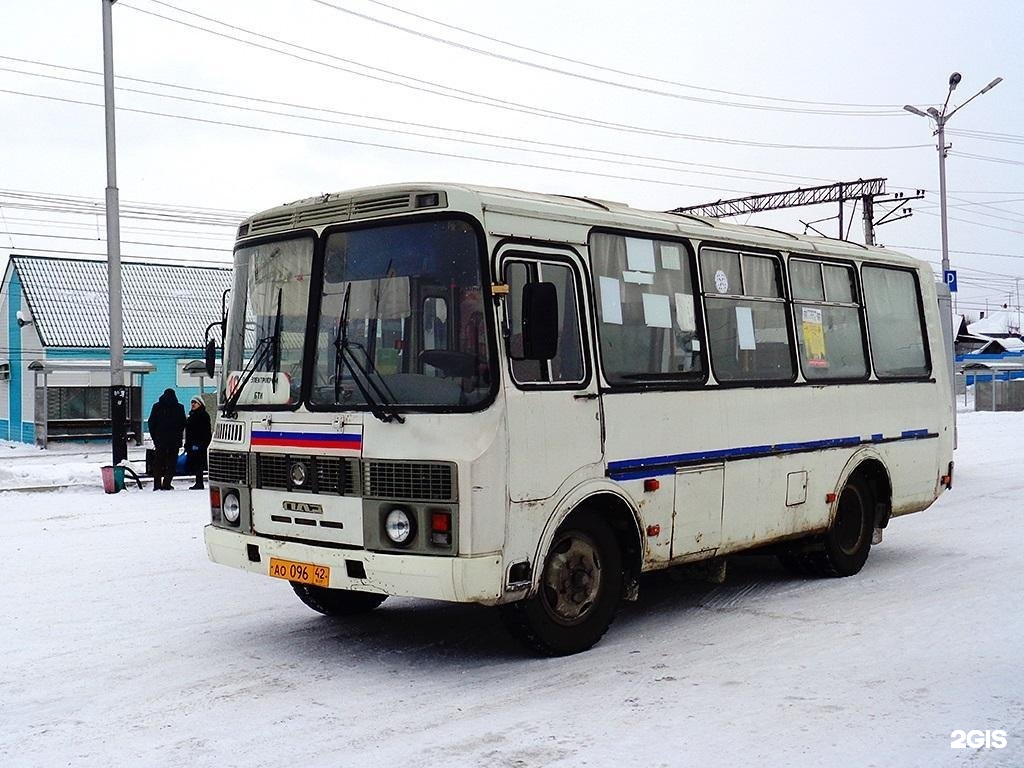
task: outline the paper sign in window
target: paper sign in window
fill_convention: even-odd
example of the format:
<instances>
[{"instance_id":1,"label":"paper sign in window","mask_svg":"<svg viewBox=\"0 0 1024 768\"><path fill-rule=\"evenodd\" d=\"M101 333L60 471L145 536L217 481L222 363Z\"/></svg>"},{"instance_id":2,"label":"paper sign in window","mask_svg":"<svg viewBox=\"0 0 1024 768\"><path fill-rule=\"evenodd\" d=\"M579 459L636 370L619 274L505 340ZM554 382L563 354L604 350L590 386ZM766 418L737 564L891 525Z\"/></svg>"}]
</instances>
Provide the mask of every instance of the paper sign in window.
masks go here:
<instances>
[{"instance_id":1,"label":"paper sign in window","mask_svg":"<svg viewBox=\"0 0 1024 768\"><path fill-rule=\"evenodd\" d=\"M653 273L643 272L623 271L623 282L645 285L653 285L654 279Z\"/></svg>"},{"instance_id":2,"label":"paper sign in window","mask_svg":"<svg viewBox=\"0 0 1024 768\"><path fill-rule=\"evenodd\" d=\"M802 307L802 331L807 364L809 367L822 368L828 368L823 323L823 316L821 308Z\"/></svg>"},{"instance_id":3,"label":"paper sign in window","mask_svg":"<svg viewBox=\"0 0 1024 768\"><path fill-rule=\"evenodd\" d=\"M677 270L681 269L681 255L679 246L663 243L660 246L662 269L668 269Z\"/></svg>"},{"instance_id":4,"label":"paper sign in window","mask_svg":"<svg viewBox=\"0 0 1024 768\"><path fill-rule=\"evenodd\" d=\"M602 311L601 316L604 323L622 325L623 323L620 293L620 282L614 278L600 276L599 281Z\"/></svg>"},{"instance_id":5,"label":"paper sign in window","mask_svg":"<svg viewBox=\"0 0 1024 768\"><path fill-rule=\"evenodd\" d=\"M753 318L751 308L739 306L735 308L737 325L738 346L740 350L756 350L756 345Z\"/></svg>"},{"instance_id":6,"label":"paper sign in window","mask_svg":"<svg viewBox=\"0 0 1024 768\"><path fill-rule=\"evenodd\" d=\"M683 331L692 331L696 330L696 324L694 310L694 304L692 295L687 293L676 293L674 295L676 314L676 322L679 329Z\"/></svg>"},{"instance_id":7,"label":"paper sign in window","mask_svg":"<svg viewBox=\"0 0 1024 768\"><path fill-rule=\"evenodd\" d=\"M625 241L627 254L627 263L629 270L637 271L656 272L655 262L654 244L652 240L626 237Z\"/></svg>"},{"instance_id":8,"label":"paper sign in window","mask_svg":"<svg viewBox=\"0 0 1024 768\"><path fill-rule=\"evenodd\" d=\"M645 323L648 327L671 328L671 313L669 297L665 295L651 294L643 294L643 304Z\"/></svg>"}]
</instances>

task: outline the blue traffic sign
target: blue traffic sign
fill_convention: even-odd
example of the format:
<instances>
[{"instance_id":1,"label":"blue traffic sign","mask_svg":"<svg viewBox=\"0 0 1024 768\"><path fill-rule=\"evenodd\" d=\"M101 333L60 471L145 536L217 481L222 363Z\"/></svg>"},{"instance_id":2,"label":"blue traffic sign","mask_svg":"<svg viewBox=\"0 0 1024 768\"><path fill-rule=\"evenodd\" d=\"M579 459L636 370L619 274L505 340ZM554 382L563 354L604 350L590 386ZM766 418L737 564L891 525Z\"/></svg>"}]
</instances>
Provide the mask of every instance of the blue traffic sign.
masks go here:
<instances>
[{"instance_id":1,"label":"blue traffic sign","mask_svg":"<svg viewBox=\"0 0 1024 768\"><path fill-rule=\"evenodd\" d=\"M951 292L957 292L957 274L956 270L944 270L944 281Z\"/></svg>"}]
</instances>

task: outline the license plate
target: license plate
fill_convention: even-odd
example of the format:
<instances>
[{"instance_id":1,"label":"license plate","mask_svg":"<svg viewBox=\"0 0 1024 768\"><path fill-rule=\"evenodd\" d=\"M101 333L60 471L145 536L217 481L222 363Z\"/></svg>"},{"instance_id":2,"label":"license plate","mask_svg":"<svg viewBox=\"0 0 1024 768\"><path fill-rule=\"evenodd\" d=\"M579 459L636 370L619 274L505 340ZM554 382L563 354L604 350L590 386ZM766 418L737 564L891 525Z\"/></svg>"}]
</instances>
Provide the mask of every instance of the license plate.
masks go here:
<instances>
[{"instance_id":1,"label":"license plate","mask_svg":"<svg viewBox=\"0 0 1024 768\"><path fill-rule=\"evenodd\" d=\"M330 580L330 567L275 558L270 558L269 575L273 577L328 588Z\"/></svg>"}]
</instances>

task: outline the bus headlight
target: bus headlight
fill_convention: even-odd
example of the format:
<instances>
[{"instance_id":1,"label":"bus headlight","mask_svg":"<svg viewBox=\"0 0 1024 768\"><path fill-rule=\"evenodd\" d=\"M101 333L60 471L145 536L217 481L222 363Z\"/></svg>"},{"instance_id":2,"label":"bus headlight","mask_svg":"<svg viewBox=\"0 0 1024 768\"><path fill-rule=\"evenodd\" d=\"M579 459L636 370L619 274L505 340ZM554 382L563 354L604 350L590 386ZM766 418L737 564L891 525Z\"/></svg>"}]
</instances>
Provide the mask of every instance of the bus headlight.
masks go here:
<instances>
[{"instance_id":1,"label":"bus headlight","mask_svg":"<svg viewBox=\"0 0 1024 768\"><path fill-rule=\"evenodd\" d=\"M388 513L385 519L384 529L388 538L393 543L400 546L405 546L412 540L414 533L414 526L412 516L406 510L399 508L395 508Z\"/></svg>"},{"instance_id":2,"label":"bus headlight","mask_svg":"<svg viewBox=\"0 0 1024 768\"><path fill-rule=\"evenodd\" d=\"M238 495L234 492L228 492L223 496L222 505L222 513L225 520L234 525L238 524L241 507Z\"/></svg>"}]
</instances>

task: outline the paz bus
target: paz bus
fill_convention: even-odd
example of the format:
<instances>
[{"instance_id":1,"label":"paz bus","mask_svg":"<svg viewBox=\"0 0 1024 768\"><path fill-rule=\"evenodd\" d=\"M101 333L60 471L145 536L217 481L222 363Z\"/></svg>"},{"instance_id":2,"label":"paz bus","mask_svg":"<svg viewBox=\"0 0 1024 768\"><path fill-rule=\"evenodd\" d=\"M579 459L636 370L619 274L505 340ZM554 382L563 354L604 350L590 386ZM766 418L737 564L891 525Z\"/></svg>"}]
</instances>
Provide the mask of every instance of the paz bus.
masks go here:
<instances>
[{"instance_id":1,"label":"paz bus","mask_svg":"<svg viewBox=\"0 0 1024 768\"><path fill-rule=\"evenodd\" d=\"M889 250L691 216L643 211L608 201L447 184L374 187L302 200L252 216L239 226L224 340L219 416L209 454L212 520L204 529L208 555L216 562L289 582L300 600L317 612L337 617L371 610L393 595L498 606L510 631L537 653L557 656L586 650L603 637L623 599L636 599L640 573L766 547L790 569L805 575L844 577L858 573L891 518L926 509L952 484L954 419L950 374L934 278L927 264Z\"/></svg>"}]
</instances>

